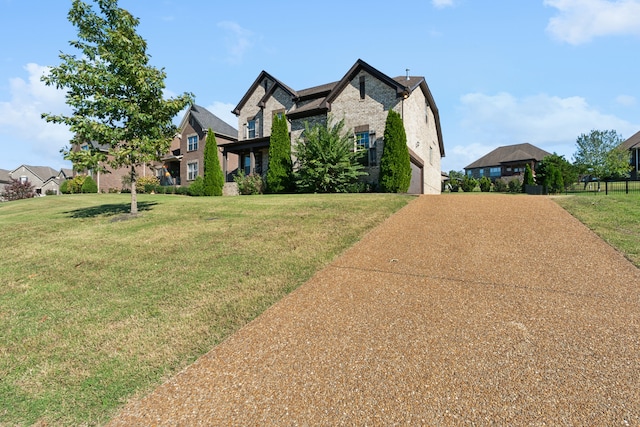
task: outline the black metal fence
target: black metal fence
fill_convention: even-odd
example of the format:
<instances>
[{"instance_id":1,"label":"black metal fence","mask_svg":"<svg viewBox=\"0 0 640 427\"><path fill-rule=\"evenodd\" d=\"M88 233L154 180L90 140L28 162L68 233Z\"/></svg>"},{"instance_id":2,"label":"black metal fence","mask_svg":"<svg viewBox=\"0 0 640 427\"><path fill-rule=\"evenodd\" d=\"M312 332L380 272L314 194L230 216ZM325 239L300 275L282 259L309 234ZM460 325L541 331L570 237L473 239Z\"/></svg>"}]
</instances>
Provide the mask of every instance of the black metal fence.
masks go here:
<instances>
[{"instance_id":1,"label":"black metal fence","mask_svg":"<svg viewBox=\"0 0 640 427\"><path fill-rule=\"evenodd\" d=\"M564 190L568 194L590 193L595 194L601 193L607 195L610 193L623 194L629 194L640 193L640 181L628 180L620 180L618 181L594 181L583 183L578 183Z\"/></svg>"}]
</instances>

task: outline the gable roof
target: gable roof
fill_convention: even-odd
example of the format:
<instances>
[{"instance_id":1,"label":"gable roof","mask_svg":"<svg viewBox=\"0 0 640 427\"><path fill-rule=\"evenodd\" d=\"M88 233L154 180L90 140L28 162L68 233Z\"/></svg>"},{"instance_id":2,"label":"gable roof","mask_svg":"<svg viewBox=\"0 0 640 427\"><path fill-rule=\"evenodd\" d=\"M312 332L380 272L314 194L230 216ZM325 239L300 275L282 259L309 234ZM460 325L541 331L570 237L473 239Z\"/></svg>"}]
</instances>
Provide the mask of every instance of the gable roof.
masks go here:
<instances>
[{"instance_id":1,"label":"gable roof","mask_svg":"<svg viewBox=\"0 0 640 427\"><path fill-rule=\"evenodd\" d=\"M22 167L28 169L31 173L37 177L43 182L49 179L50 177L54 177L58 175L59 171L47 166L38 166L22 165L10 172L11 176L15 172Z\"/></svg>"},{"instance_id":2,"label":"gable roof","mask_svg":"<svg viewBox=\"0 0 640 427\"><path fill-rule=\"evenodd\" d=\"M626 150L636 149L640 149L640 131L637 132L637 133L632 136L620 145L620 147Z\"/></svg>"},{"instance_id":3,"label":"gable roof","mask_svg":"<svg viewBox=\"0 0 640 427\"><path fill-rule=\"evenodd\" d=\"M185 115L180 126L182 130L190 114L203 130L212 129L217 134L227 136L233 139L237 139L237 130L232 126L216 116L205 108L196 104L192 104L190 108Z\"/></svg>"},{"instance_id":4,"label":"gable roof","mask_svg":"<svg viewBox=\"0 0 640 427\"><path fill-rule=\"evenodd\" d=\"M282 82L263 70L260 73L256 79L247 91L241 100L236 107L232 110L232 114L239 115L241 110L249 99L257 87L261 84L262 80L266 77L271 80L274 81L274 85L270 88L260 102L261 105L265 102L266 98L273 94L273 93L278 86L287 92L293 97L298 97L297 92Z\"/></svg>"},{"instance_id":5,"label":"gable roof","mask_svg":"<svg viewBox=\"0 0 640 427\"><path fill-rule=\"evenodd\" d=\"M527 143L519 144L499 147L464 168L469 169L498 166L506 163L510 163L522 161L533 160L539 161L551 154L546 151Z\"/></svg>"}]
</instances>

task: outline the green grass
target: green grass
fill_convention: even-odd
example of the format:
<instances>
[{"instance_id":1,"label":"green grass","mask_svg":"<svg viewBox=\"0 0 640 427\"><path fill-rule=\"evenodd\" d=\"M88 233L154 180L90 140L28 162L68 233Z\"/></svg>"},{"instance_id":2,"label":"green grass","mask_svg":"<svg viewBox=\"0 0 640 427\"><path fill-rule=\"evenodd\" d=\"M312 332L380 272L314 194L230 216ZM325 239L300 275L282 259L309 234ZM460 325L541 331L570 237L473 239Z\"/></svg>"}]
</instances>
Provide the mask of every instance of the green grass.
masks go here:
<instances>
[{"instance_id":1,"label":"green grass","mask_svg":"<svg viewBox=\"0 0 640 427\"><path fill-rule=\"evenodd\" d=\"M640 268L640 194L610 194L582 195L554 197L554 200L561 206L586 225L608 243L622 252L630 261Z\"/></svg>"},{"instance_id":2,"label":"green grass","mask_svg":"<svg viewBox=\"0 0 640 427\"><path fill-rule=\"evenodd\" d=\"M146 394L158 384L199 357L299 285L411 199L404 195L306 195L203 198L157 195L139 195L140 216L128 220L129 195L79 195L47 197L0 204L0 234L2 245L0 260L0 425L102 425L129 399Z\"/></svg>"}]
</instances>

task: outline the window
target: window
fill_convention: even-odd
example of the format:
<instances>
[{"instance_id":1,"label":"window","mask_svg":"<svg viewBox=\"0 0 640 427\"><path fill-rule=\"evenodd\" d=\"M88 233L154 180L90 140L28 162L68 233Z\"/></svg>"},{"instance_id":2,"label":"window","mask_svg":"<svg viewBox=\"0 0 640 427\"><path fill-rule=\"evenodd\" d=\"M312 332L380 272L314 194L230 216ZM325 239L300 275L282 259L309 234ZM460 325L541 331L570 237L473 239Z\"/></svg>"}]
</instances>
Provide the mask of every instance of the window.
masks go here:
<instances>
[{"instance_id":1,"label":"window","mask_svg":"<svg viewBox=\"0 0 640 427\"><path fill-rule=\"evenodd\" d=\"M28 177L26 175L22 175L21 177L20 175L19 182L22 184L26 184L28 181Z\"/></svg>"},{"instance_id":2,"label":"window","mask_svg":"<svg viewBox=\"0 0 640 427\"><path fill-rule=\"evenodd\" d=\"M360 76L359 81L359 85L360 99L363 100L365 99L365 76Z\"/></svg>"},{"instance_id":3,"label":"window","mask_svg":"<svg viewBox=\"0 0 640 427\"><path fill-rule=\"evenodd\" d=\"M375 166L377 161L377 157L376 153L375 142L371 142L371 134L368 129L368 126L360 126L355 128L355 143L354 147L355 151L360 151L365 150L366 152L361 159L362 164L365 166Z\"/></svg>"},{"instance_id":4,"label":"window","mask_svg":"<svg viewBox=\"0 0 640 427\"><path fill-rule=\"evenodd\" d=\"M429 161L430 165L433 165L433 148L431 145L429 148Z\"/></svg>"},{"instance_id":5,"label":"window","mask_svg":"<svg viewBox=\"0 0 640 427\"><path fill-rule=\"evenodd\" d=\"M84 144L79 148L83 151L88 151L89 149L88 144Z\"/></svg>"},{"instance_id":6,"label":"window","mask_svg":"<svg viewBox=\"0 0 640 427\"><path fill-rule=\"evenodd\" d=\"M285 113L285 109L278 109L273 111L273 115L274 119L277 115L278 118L282 118L283 117Z\"/></svg>"},{"instance_id":7,"label":"window","mask_svg":"<svg viewBox=\"0 0 640 427\"><path fill-rule=\"evenodd\" d=\"M501 175L501 167L491 167L490 170L490 177L500 177Z\"/></svg>"},{"instance_id":8,"label":"window","mask_svg":"<svg viewBox=\"0 0 640 427\"><path fill-rule=\"evenodd\" d=\"M191 180L195 180L198 175L198 165L197 161L192 163L188 163L187 166L187 179L191 181Z\"/></svg>"},{"instance_id":9,"label":"window","mask_svg":"<svg viewBox=\"0 0 640 427\"><path fill-rule=\"evenodd\" d=\"M247 138L255 138L256 136L256 121L254 120L249 120L247 123Z\"/></svg>"},{"instance_id":10,"label":"window","mask_svg":"<svg viewBox=\"0 0 640 427\"><path fill-rule=\"evenodd\" d=\"M188 136L188 150L186 151L196 151L198 148L198 135Z\"/></svg>"}]
</instances>

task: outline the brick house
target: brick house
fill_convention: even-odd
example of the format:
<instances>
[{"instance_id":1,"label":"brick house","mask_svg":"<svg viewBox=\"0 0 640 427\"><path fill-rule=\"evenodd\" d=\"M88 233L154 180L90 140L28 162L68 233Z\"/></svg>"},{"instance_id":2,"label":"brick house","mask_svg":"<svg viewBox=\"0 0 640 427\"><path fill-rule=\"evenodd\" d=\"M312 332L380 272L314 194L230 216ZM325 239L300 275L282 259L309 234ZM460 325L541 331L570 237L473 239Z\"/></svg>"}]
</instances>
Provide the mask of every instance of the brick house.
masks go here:
<instances>
[{"instance_id":1,"label":"brick house","mask_svg":"<svg viewBox=\"0 0 640 427\"><path fill-rule=\"evenodd\" d=\"M640 171L640 131L639 131L624 142L619 146L630 152L630 160L631 170L630 174L632 180L639 180L640 178L639 169Z\"/></svg>"},{"instance_id":2,"label":"brick house","mask_svg":"<svg viewBox=\"0 0 640 427\"><path fill-rule=\"evenodd\" d=\"M392 109L399 113L403 119L411 161L412 179L409 192L419 194L425 193L439 194L441 190L441 158L445 155L438 109L424 77L416 76L404 76L391 78L359 59L339 81L300 90L294 90L265 71L260 73L233 111L238 118L238 137L236 142L223 145L223 158L234 155L238 157L240 167L247 173L257 173L264 176L268 167L268 150L273 116L283 113L287 118L293 148L301 136L306 122L310 124L324 124L332 117L337 120L344 119L345 127L352 133L355 150L366 150L365 165L369 175L363 180L378 185L380 159L384 148L384 129L388 111Z\"/></svg>"},{"instance_id":3,"label":"brick house","mask_svg":"<svg viewBox=\"0 0 640 427\"><path fill-rule=\"evenodd\" d=\"M528 164L534 172L537 163L547 156L552 155L546 151L527 143L499 147L465 167L465 175L478 179L484 176L489 177L493 182L497 179L504 178L518 177L523 175L527 164Z\"/></svg>"},{"instance_id":4,"label":"brick house","mask_svg":"<svg viewBox=\"0 0 640 427\"><path fill-rule=\"evenodd\" d=\"M179 132L172 141L170 153L162 158L162 166L158 169L160 181L165 185L164 178L168 172L171 177L174 185L188 185L198 176L204 175L204 151L208 130L212 128L219 148L219 161L226 172L225 181L233 181L233 174L237 173L238 163L238 156L231 154L224 158L222 154L222 145L236 142L238 131L203 107L193 104L186 112L179 127ZM226 166L222 163L226 161Z\"/></svg>"}]
</instances>

